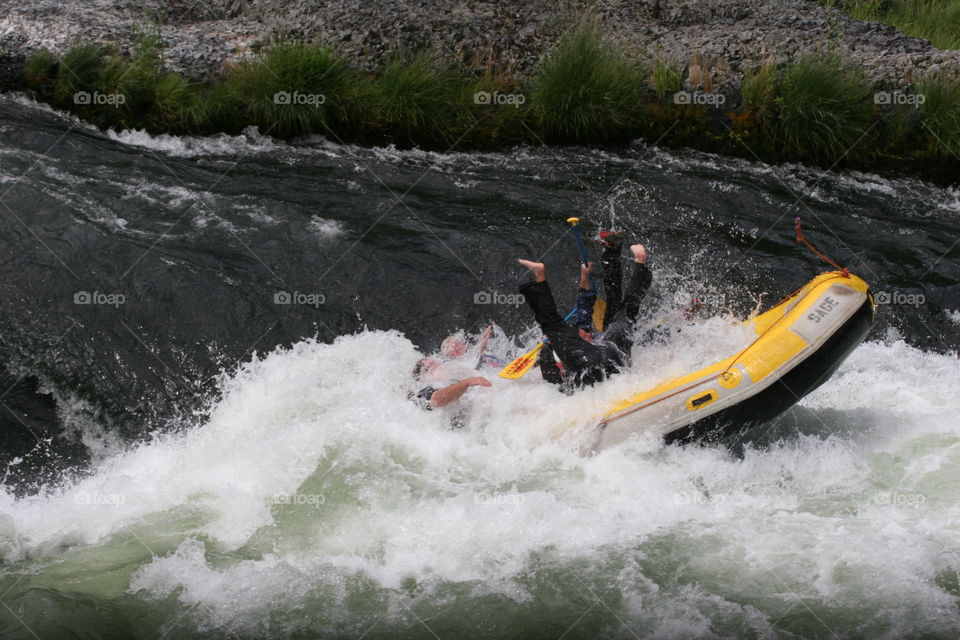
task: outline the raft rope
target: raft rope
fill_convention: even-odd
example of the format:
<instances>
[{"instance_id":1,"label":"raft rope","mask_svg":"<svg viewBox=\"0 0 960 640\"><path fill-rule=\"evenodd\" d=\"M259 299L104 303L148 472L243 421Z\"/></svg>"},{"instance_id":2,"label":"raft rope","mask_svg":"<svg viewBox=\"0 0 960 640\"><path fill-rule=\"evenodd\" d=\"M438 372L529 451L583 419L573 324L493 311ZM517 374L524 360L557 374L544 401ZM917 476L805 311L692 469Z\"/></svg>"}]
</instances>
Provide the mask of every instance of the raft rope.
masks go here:
<instances>
[{"instance_id":1,"label":"raft rope","mask_svg":"<svg viewBox=\"0 0 960 640\"><path fill-rule=\"evenodd\" d=\"M812 245L804 236L801 227L800 217L796 217L795 220L796 241L805 245L824 261L831 265L844 274L844 277L849 277L849 273L848 269L839 265Z\"/></svg>"},{"instance_id":2,"label":"raft rope","mask_svg":"<svg viewBox=\"0 0 960 640\"><path fill-rule=\"evenodd\" d=\"M719 382L727 373L732 373L732 369L742 357L783 320L787 315L786 311L734 358L726 368L715 377L711 376L649 401L643 404L603 420L596 425L595 429L602 427L615 420L690 390L714 380ZM798 216L795 220L795 229L797 242L804 244L823 260L837 269L840 273L833 278L850 278L849 270L839 265L817 249L804 237L801 227L800 219ZM774 308L786 302L801 292L807 285L805 284L785 297L776 304Z\"/></svg>"}]
</instances>

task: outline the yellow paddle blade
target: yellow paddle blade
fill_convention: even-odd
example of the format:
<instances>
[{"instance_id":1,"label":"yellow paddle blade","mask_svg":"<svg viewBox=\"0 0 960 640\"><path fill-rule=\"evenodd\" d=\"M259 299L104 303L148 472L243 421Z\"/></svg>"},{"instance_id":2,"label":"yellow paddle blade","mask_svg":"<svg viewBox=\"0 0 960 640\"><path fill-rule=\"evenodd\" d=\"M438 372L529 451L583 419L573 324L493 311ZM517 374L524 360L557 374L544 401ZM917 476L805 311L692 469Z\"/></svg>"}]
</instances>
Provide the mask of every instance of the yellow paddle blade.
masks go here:
<instances>
[{"instance_id":1,"label":"yellow paddle blade","mask_svg":"<svg viewBox=\"0 0 960 640\"><path fill-rule=\"evenodd\" d=\"M544 343L540 342L536 347L527 353L519 357L507 365L500 371L499 376L508 379L518 379L524 375L533 365L537 360L537 355Z\"/></svg>"},{"instance_id":2,"label":"yellow paddle blade","mask_svg":"<svg viewBox=\"0 0 960 640\"><path fill-rule=\"evenodd\" d=\"M594 326L597 332L602 332L604 329L603 322L605 314L606 306L605 300L598 298L595 303L592 317Z\"/></svg>"}]
</instances>

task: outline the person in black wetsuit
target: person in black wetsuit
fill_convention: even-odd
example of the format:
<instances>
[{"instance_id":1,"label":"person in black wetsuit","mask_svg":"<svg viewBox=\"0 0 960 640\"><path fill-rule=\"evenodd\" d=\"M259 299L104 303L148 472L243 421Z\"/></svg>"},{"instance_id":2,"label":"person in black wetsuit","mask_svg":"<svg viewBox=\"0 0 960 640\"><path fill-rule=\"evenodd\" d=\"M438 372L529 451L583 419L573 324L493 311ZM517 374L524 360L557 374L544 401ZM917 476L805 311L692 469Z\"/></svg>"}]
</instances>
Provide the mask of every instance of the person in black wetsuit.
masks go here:
<instances>
[{"instance_id":1,"label":"person in black wetsuit","mask_svg":"<svg viewBox=\"0 0 960 640\"><path fill-rule=\"evenodd\" d=\"M639 313L640 304L652 281L652 275L647 265L647 251L640 243L630 247L635 262L634 269L626 289L622 289L622 271L619 254L620 242L605 243L602 259L605 271L604 286L607 306L604 317L604 333L591 342L592 336L581 326L568 326L558 312L546 276L545 266L541 263L520 259L519 263L529 269L536 280L520 286L520 292L530 306L553 351L563 366L563 372L559 379L549 366L553 358L551 352L543 353L541 363L547 363L541 370L548 381L560 382L566 392L601 381L628 365L632 344L631 336L633 325Z\"/></svg>"}]
</instances>

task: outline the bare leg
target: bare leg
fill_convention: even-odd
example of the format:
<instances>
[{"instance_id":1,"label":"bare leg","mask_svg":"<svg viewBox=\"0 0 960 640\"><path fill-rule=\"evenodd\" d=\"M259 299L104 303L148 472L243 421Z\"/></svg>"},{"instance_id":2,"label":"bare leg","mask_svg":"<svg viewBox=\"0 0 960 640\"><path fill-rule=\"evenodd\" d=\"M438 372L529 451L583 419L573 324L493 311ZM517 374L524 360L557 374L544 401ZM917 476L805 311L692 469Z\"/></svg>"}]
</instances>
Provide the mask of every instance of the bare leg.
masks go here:
<instances>
[{"instance_id":1,"label":"bare leg","mask_svg":"<svg viewBox=\"0 0 960 640\"><path fill-rule=\"evenodd\" d=\"M518 259L518 263L531 271L535 278L535 282L542 282L546 281L545 265L540 262L536 262L524 259Z\"/></svg>"}]
</instances>

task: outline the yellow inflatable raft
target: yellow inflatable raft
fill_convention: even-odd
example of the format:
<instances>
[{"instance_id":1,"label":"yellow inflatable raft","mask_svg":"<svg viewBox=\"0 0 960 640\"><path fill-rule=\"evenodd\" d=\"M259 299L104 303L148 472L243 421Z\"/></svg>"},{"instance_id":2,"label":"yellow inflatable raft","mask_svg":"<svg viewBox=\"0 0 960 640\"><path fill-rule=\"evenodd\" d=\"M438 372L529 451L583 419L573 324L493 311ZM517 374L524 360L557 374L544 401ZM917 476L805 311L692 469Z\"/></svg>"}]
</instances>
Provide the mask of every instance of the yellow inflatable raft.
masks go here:
<instances>
[{"instance_id":1,"label":"yellow inflatable raft","mask_svg":"<svg viewBox=\"0 0 960 640\"><path fill-rule=\"evenodd\" d=\"M715 440L771 419L789 408L828 379L841 363L866 336L875 317L875 306L867 282L844 271L832 271L820 275L777 305L751 319L757 337L747 348L728 358L625 399L603 416L587 438L586 449L596 451L619 443L639 432L657 431L668 441Z\"/></svg>"}]
</instances>

